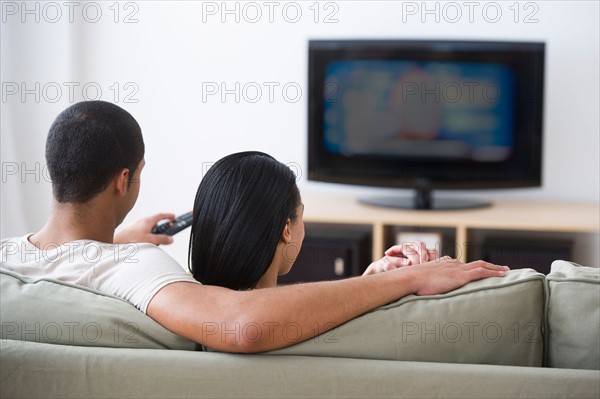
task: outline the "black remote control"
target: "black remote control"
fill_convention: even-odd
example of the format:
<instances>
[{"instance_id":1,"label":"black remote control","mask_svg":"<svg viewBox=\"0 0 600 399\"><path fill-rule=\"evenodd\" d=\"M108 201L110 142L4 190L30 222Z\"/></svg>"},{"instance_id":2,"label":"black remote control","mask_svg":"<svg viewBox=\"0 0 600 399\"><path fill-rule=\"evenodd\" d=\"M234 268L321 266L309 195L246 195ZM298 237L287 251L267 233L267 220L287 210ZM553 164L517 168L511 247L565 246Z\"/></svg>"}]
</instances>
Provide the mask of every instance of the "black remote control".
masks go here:
<instances>
[{"instance_id":1,"label":"black remote control","mask_svg":"<svg viewBox=\"0 0 600 399\"><path fill-rule=\"evenodd\" d=\"M177 216L174 220L167 221L157 225L152 229L152 233L157 234L164 234L172 236L188 227L192 225L192 212L190 212Z\"/></svg>"}]
</instances>

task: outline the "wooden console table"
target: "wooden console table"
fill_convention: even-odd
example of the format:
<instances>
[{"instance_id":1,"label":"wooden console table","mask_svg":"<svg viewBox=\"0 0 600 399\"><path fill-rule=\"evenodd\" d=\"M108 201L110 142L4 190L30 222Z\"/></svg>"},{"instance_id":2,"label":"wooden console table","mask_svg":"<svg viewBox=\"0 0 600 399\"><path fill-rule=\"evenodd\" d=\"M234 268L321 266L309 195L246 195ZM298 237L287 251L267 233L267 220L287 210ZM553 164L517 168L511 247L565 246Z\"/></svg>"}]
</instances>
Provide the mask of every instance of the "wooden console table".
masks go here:
<instances>
[{"instance_id":1,"label":"wooden console table","mask_svg":"<svg viewBox=\"0 0 600 399\"><path fill-rule=\"evenodd\" d=\"M304 219L305 223L322 223L338 225L355 225L372 226L372 254L374 260L379 259L387 247L393 242L392 229L404 226L435 230L442 229L453 232L456 245L466 249L472 236L483 230L510 234L515 232L548 233L598 233L600 229L600 204L588 202L584 203L545 201L505 200L494 201L491 207L477 209L445 211L424 211L383 208L360 204L357 197L341 194L303 192L302 196L305 206ZM467 250L457 251L456 257L463 261L469 261Z\"/></svg>"}]
</instances>

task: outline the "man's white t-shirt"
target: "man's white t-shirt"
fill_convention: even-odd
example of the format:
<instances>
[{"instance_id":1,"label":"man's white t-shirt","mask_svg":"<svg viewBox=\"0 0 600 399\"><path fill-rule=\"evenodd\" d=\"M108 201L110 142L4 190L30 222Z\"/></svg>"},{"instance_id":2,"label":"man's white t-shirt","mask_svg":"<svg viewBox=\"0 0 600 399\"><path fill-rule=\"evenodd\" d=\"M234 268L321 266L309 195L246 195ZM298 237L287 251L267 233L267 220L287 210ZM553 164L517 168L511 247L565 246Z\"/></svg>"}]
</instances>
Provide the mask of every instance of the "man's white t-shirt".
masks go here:
<instances>
[{"instance_id":1,"label":"man's white t-shirt","mask_svg":"<svg viewBox=\"0 0 600 399\"><path fill-rule=\"evenodd\" d=\"M186 282L199 283L170 256L155 245L147 243L112 244L89 240L78 240L61 245L49 244L39 249L28 240L29 234L23 237L0 240L0 268L34 279L54 279L87 287L125 299L145 313L152 298L162 287L174 282Z\"/></svg>"}]
</instances>

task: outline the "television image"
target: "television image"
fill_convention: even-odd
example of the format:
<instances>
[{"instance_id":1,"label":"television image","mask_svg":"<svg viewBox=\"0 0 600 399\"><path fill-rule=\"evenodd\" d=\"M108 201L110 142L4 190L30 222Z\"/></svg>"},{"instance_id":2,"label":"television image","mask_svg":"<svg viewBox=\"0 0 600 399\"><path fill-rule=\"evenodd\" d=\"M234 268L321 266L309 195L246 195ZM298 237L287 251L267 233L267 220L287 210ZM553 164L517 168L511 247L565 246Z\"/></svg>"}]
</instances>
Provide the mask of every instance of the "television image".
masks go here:
<instances>
[{"instance_id":1,"label":"television image","mask_svg":"<svg viewBox=\"0 0 600 399\"><path fill-rule=\"evenodd\" d=\"M433 189L483 189L532 187L541 186L543 89L544 83L544 44L516 42L429 41L398 41L314 40L309 42L309 106L308 180L383 187L410 188L417 190L414 198L366 198L361 201L371 204L404 208L429 209L457 209L486 206L490 204L469 200L432 197Z\"/></svg>"}]
</instances>

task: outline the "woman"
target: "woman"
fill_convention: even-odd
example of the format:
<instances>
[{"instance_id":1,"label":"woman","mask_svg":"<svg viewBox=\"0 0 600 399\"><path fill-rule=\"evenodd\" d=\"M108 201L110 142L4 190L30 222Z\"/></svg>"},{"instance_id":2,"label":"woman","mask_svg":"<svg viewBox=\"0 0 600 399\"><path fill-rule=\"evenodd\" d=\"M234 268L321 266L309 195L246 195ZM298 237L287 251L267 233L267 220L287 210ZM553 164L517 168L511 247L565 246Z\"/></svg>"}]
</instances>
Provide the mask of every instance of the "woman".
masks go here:
<instances>
[{"instance_id":1,"label":"woman","mask_svg":"<svg viewBox=\"0 0 600 399\"><path fill-rule=\"evenodd\" d=\"M224 157L211 167L201 182L196 195L193 211L194 219L191 232L189 248L189 268L195 279L205 284L222 286L237 290L272 287L276 285L278 276L289 272L300 250L304 237L303 206L294 173L286 166L265 153L257 152L241 152ZM393 247L386 251L386 256L368 267L364 274L371 274L415 263L426 262L437 257L435 251L428 252L423 245L413 243Z\"/></svg>"},{"instance_id":2,"label":"woman","mask_svg":"<svg viewBox=\"0 0 600 399\"><path fill-rule=\"evenodd\" d=\"M290 270L304 240L303 206L294 173L286 166L268 155L260 152L243 152L226 156L213 165L204 177L197 191L193 211L194 219L191 232L189 250L189 267L195 279L205 284L222 286L238 290L276 286L278 275L286 274Z\"/></svg>"}]
</instances>

